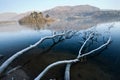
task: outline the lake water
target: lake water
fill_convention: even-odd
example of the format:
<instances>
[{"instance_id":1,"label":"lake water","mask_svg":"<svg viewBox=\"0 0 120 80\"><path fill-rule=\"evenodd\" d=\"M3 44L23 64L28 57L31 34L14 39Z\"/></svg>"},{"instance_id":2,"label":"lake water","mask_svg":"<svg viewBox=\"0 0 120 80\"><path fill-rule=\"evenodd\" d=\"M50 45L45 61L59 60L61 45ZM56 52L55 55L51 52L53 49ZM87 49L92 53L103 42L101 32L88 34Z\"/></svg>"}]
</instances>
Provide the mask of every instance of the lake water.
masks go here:
<instances>
[{"instance_id":1,"label":"lake water","mask_svg":"<svg viewBox=\"0 0 120 80\"><path fill-rule=\"evenodd\" d=\"M84 51L85 52L87 52L93 49L98 47L104 43L108 38L110 34L112 37L112 41L107 47L100 50L95 53L94 53L88 57L88 61L90 59L96 63L105 71L111 75L114 75L113 80L120 80L120 76L119 78L120 72L120 34L120 22L113 22L109 23L93 24L82 25L82 26L86 26L85 28L81 27L81 25L80 24L76 23L74 23L79 25L75 25L80 27L73 27L71 28L72 25L68 23L64 24L66 23L60 25L60 22L58 27L58 24L54 23L54 25L48 24L50 25L46 25L43 27L35 27L23 26L16 23L17 24L4 25L0 25L0 55L2 55L5 57L1 58L1 62L17 52L27 47L32 44L33 44L43 37L52 35L54 31L55 32L60 32L64 30L71 30L76 31L76 34L70 39L65 40L55 45L51 50L55 52L59 52L63 54L64 53L71 54L76 56L77 55L81 45L81 41L83 41L85 40L81 37L84 37L85 32L89 31L90 29L94 29L99 34L95 36L97 37L97 39L96 41L92 41L94 42L90 45L88 44L89 47L86 47ZM36 51L36 53L41 50L43 50L48 47L51 46L51 40L47 40L42 43L43 44L36 46L38 47L31 52ZM108 33L108 29L110 29L110 33ZM63 28L63 25L66 26L66 25L68 26ZM111 27L109 26L114 25ZM57 26L57 28L54 27ZM37 75L32 75L35 76Z\"/></svg>"}]
</instances>

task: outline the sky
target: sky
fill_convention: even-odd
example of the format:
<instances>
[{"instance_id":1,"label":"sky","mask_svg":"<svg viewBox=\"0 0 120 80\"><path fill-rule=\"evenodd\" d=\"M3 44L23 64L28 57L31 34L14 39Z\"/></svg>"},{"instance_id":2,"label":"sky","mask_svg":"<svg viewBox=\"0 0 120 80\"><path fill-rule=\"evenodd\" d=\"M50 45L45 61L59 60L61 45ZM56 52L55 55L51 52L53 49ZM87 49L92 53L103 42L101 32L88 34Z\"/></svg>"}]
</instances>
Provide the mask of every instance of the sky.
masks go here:
<instances>
[{"instance_id":1,"label":"sky","mask_svg":"<svg viewBox=\"0 0 120 80\"><path fill-rule=\"evenodd\" d=\"M120 0L0 0L0 13L7 12L15 12L20 13L30 11L37 11L35 10L40 11L42 11L53 8L57 6L67 6L65 5L69 6L82 5L91 5L97 7L99 7L101 9L111 9L120 10Z\"/></svg>"}]
</instances>

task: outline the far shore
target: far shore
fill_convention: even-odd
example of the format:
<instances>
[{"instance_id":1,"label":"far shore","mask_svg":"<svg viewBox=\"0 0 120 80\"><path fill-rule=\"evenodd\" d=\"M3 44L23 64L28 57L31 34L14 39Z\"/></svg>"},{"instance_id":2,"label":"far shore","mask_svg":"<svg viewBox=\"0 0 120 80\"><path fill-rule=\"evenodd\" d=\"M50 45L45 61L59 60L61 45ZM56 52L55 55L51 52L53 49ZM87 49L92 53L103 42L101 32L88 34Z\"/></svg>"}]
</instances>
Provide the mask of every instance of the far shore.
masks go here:
<instances>
[{"instance_id":1,"label":"far shore","mask_svg":"<svg viewBox=\"0 0 120 80\"><path fill-rule=\"evenodd\" d=\"M5 24L15 24L19 22L17 21L0 21L0 25Z\"/></svg>"}]
</instances>

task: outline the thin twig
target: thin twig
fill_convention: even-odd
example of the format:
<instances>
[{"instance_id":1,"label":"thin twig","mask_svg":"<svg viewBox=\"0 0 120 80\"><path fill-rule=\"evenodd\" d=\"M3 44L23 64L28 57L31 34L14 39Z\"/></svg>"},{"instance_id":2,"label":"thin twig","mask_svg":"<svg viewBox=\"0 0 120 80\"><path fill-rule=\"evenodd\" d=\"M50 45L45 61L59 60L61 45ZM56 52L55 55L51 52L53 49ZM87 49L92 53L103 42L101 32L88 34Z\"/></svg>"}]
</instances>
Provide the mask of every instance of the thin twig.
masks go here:
<instances>
[{"instance_id":1,"label":"thin twig","mask_svg":"<svg viewBox=\"0 0 120 80\"><path fill-rule=\"evenodd\" d=\"M17 70L21 68L23 66L18 66L10 70L5 74L8 75Z\"/></svg>"}]
</instances>

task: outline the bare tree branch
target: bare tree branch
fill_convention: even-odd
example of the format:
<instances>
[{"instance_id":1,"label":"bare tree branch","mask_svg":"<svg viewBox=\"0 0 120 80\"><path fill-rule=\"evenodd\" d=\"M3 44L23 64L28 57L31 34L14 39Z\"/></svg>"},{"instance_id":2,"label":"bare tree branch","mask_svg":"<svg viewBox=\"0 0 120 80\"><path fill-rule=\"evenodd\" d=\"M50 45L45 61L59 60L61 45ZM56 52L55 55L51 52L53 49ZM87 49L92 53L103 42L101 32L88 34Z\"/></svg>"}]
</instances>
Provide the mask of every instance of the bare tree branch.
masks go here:
<instances>
[{"instance_id":1,"label":"bare tree branch","mask_svg":"<svg viewBox=\"0 0 120 80\"><path fill-rule=\"evenodd\" d=\"M70 78L69 74L70 76L70 67L72 63L74 63L78 62L80 58L90 54L100 49L109 44L111 40L111 35L108 40L108 41L99 47L87 53L83 54L81 54L81 52L83 48L88 41L89 40L91 40L89 39L93 37L93 33L92 32L83 44L79 51L79 53L76 59L70 60L68 60L58 61L51 64L44 69L34 80L40 80L45 74L48 70L55 66L62 64L67 64L65 72L65 80L69 80Z\"/></svg>"},{"instance_id":2,"label":"bare tree branch","mask_svg":"<svg viewBox=\"0 0 120 80\"><path fill-rule=\"evenodd\" d=\"M91 33L85 42L84 42L79 51L79 53L77 57L78 58L79 58L83 49L85 45L90 39L92 36L93 38L93 33Z\"/></svg>"},{"instance_id":3,"label":"bare tree branch","mask_svg":"<svg viewBox=\"0 0 120 80\"><path fill-rule=\"evenodd\" d=\"M66 65L65 75L65 79L63 80L70 80L70 68L72 64L72 63ZM78 60L80 56L81 56L82 52L83 49L86 44L90 39L91 38L93 37L93 32L92 32L87 39L83 44L80 49L79 52L78 56L77 57ZM85 34L86 34L86 33L85 32Z\"/></svg>"},{"instance_id":4,"label":"bare tree branch","mask_svg":"<svg viewBox=\"0 0 120 80\"><path fill-rule=\"evenodd\" d=\"M77 59L73 59L75 60L68 60L58 61L51 64L44 69L34 80L40 80L48 70L55 66L62 64L73 63L78 62L76 61L80 61Z\"/></svg>"},{"instance_id":5,"label":"bare tree branch","mask_svg":"<svg viewBox=\"0 0 120 80\"><path fill-rule=\"evenodd\" d=\"M69 63L66 65L65 74L64 80L70 80L70 68L72 64L73 63Z\"/></svg>"},{"instance_id":6,"label":"bare tree branch","mask_svg":"<svg viewBox=\"0 0 120 80\"><path fill-rule=\"evenodd\" d=\"M46 67L34 80L40 80L45 74L48 70L55 66L62 64L67 64L66 67L65 71L65 75L64 79L66 80L70 80L70 68L72 64L73 63L74 63L78 62L80 58L88 55L106 46L110 43L111 39L111 35L108 40L108 41L99 47L89 52L82 54L82 51L84 47L90 39L94 36L94 32L92 32L85 41L82 45L80 49L77 57L75 58L77 59L69 60L58 61L51 64ZM40 39L39 41L32 45L31 45L28 47L18 52L6 60L0 67L0 73L1 75L10 64L11 62L12 64L12 61L27 51L28 51L33 48L37 46L45 40L48 39L53 39L54 42L56 42L53 38L60 36L59 40L68 39L72 37L75 33L76 32L69 31L67 32L66 32L59 34L53 33L53 35L52 36L48 36ZM21 67L17 67L13 69L12 70L7 72L8 74Z\"/></svg>"},{"instance_id":7,"label":"bare tree branch","mask_svg":"<svg viewBox=\"0 0 120 80\"><path fill-rule=\"evenodd\" d=\"M80 55L79 58L83 57L92 53L96 51L101 49L102 48L106 46L110 43L111 39L111 36L110 36L107 42L102 45L99 47L87 53Z\"/></svg>"},{"instance_id":8,"label":"bare tree branch","mask_svg":"<svg viewBox=\"0 0 120 80\"><path fill-rule=\"evenodd\" d=\"M111 35L109 38L107 42L99 47L87 53L81 55L81 52L86 43L92 36L90 35L89 37L84 43L80 49L78 56L79 55L77 58L77 59L81 59L80 58L90 54L106 46L110 43L111 39ZM72 63L66 65L65 75L65 79L63 80L70 80L70 68L72 64ZM90 36L91 36L91 37L90 38ZM81 48L82 48L82 49L81 50Z\"/></svg>"},{"instance_id":9,"label":"bare tree branch","mask_svg":"<svg viewBox=\"0 0 120 80\"><path fill-rule=\"evenodd\" d=\"M54 35L45 37L40 39L39 41L32 45L31 45L28 47L16 53L5 61L0 67L0 73L1 75L8 66L9 66L12 61L27 51L28 51L33 48L40 44L41 43L45 40L47 39L51 39L57 36L63 36L68 33L70 32L68 30L68 32Z\"/></svg>"}]
</instances>

